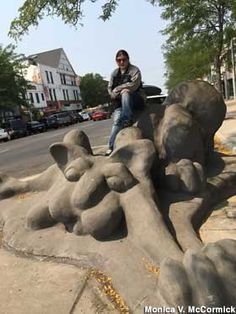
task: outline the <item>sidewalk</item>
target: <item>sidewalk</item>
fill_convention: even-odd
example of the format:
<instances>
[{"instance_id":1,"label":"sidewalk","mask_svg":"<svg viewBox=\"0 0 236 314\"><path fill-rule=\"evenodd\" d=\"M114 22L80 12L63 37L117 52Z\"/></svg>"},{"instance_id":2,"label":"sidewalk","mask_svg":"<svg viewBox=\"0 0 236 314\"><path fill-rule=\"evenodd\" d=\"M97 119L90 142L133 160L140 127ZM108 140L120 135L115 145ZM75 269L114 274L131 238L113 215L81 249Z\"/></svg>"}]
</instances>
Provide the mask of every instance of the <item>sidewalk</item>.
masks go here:
<instances>
[{"instance_id":1,"label":"sidewalk","mask_svg":"<svg viewBox=\"0 0 236 314\"><path fill-rule=\"evenodd\" d=\"M236 196L233 196L221 204L218 205L214 210L206 222L202 226L199 231L200 235L204 243L212 242L226 238L236 239ZM230 155L236 155L236 100L231 100L226 102L227 109L226 118L220 128L217 132L215 138L216 144L221 152Z\"/></svg>"},{"instance_id":2,"label":"sidewalk","mask_svg":"<svg viewBox=\"0 0 236 314\"><path fill-rule=\"evenodd\" d=\"M229 100L231 101L226 101L227 109L226 118L223 123L219 130L217 132L216 136L220 141L232 154L236 153L236 100Z\"/></svg>"},{"instance_id":3,"label":"sidewalk","mask_svg":"<svg viewBox=\"0 0 236 314\"><path fill-rule=\"evenodd\" d=\"M51 261L44 261L37 259L26 258L17 256L13 253L0 248L0 313L5 314L88 314L102 313L106 314L110 313L114 314L119 313L108 300L103 292L105 286L100 284L98 278L92 275L91 271L87 269L83 269L75 266Z\"/></svg>"},{"instance_id":4,"label":"sidewalk","mask_svg":"<svg viewBox=\"0 0 236 314\"><path fill-rule=\"evenodd\" d=\"M116 297L108 299L104 287L109 287L109 281L106 281L106 276L94 276L90 270L81 268L71 265L42 260L19 257L1 247L1 231L0 234L0 279L1 283L0 288L0 313L9 314L67 314L124 313L129 313L124 311L121 306L119 310L115 309L113 299L119 300L122 306L122 300L118 293L114 289L111 294ZM236 195L217 206L209 218L200 229L200 235L204 243L216 241L225 238L232 238L236 239L236 219L228 217L233 217L236 210ZM231 154L236 153L236 101L227 102L227 117L217 133L217 137L225 149Z\"/></svg>"}]
</instances>

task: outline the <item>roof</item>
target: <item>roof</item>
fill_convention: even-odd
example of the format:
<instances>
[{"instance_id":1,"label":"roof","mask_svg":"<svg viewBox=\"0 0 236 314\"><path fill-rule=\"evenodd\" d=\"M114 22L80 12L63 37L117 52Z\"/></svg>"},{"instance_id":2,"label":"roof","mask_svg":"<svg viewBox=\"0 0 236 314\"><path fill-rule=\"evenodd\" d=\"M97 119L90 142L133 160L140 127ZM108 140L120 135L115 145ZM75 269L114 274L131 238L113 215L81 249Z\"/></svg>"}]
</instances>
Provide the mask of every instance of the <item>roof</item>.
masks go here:
<instances>
[{"instance_id":1,"label":"roof","mask_svg":"<svg viewBox=\"0 0 236 314\"><path fill-rule=\"evenodd\" d=\"M61 53L63 52L65 53L63 49L61 48L57 48L59 49L56 49L39 53L28 56L28 59L33 59L36 63L47 65L56 68L59 66L60 56L61 58Z\"/></svg>"}]
</instances>

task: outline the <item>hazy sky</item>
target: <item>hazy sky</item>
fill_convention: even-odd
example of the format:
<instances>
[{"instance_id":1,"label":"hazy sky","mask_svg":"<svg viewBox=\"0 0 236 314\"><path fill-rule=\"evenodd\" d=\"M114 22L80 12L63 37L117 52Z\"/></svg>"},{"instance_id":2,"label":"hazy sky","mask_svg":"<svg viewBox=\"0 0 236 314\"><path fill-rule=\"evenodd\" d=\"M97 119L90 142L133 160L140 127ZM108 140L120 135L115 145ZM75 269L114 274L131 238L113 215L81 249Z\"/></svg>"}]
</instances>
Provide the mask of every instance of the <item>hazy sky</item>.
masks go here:
<instances>
[{"instance_id":1,"label":"hazy sky","mask_svg":"<svg viewBox=\"0 0 236 314\"><path fill-rule=\"evenodd\" d=\"M24 36L21 41L17 44L17 52L28 55L62 47L67 55L76 73L82 76L87 73L98 73L107 78L116 66L114 58L117 50L124 49L128 51L132 63L138 66L142 72L143 81L147 84L153 84L159 86L165 91L164 86L164 62L161 47L165 39L160 33L167 23L160 18L161 9L157 6L154 7L145 0L120 0L120 4L116 12L111 19L105 22L97 18L101 12L101 6L105 1L99 0L95 4L87 0L84 6L84 17L83 22L84 26L77 29L66 25L57 18L46 18L40 22L38 28L30 28L29 34ZM11 20L17 16L17 9L23 4L24 0L9 0L7 1L2 1L0 14L1 28L0 43L4 45L15 42L7 36Z\"/></svg>"}]
</instances>

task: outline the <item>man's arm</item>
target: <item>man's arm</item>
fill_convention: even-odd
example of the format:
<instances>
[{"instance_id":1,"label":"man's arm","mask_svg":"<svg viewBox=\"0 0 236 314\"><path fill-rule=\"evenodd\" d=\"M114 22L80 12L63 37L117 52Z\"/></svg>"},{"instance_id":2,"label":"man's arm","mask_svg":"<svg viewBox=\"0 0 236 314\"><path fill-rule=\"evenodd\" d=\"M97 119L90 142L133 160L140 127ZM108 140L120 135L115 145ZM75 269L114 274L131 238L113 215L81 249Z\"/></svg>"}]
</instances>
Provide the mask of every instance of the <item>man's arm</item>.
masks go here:
<instances>
[{"instance_id":1,"label":"man's arm","mask_svg":"<svg viewBox=\"0 0 236 314\"><path fill-rule=\"evenodd\" d=\"M115 93L119 93L124 89L128 89L130 91L135 91L140 87L141 81L141 73L139 69L137 68L131 76L131 82L128 82L120 85L113 89L114 94Z\"/></svg>"},{"instance_id":2,"label":"man's arm","mask_svg":"<svg viewBox=\"0 0 236 314\"><path fill-rule=\"evenodd\" d=\"M120 91L115 92L115 89L112 90L113 83L115 74L115 71L111 73L110 79L108 85L108 92L112 100L113 99L117 99L120 95Z\"/></svg>"}]
</instances>

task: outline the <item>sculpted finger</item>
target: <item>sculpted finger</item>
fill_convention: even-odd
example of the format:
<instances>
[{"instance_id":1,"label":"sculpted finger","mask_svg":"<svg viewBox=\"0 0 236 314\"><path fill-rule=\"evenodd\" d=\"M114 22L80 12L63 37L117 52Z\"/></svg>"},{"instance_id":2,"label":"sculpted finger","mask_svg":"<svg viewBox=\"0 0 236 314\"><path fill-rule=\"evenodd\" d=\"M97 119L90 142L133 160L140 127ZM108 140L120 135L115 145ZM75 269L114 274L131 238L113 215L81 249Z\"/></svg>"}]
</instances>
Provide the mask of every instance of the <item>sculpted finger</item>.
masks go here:
<instances>
[{"instance_id":1,"label":"sculpted finger","mask_svg":"<svg viewBox=\"0 0 236 314\"><path fill-rule=\"evenodd\" d=\"M182 306L186 306L192 303L192 294L189 282L185 271L183 266L181 262L168 258L162 262L160 269L160 273L158 283L158 292L165 301L167 306L174 306L178 304Z\"/></svg>"},{"instance_id":2,"label":"sculpted finger","mask_svg":"<svg viewBox=\"0 0 236 314\"><path fill-rule=\"evenodd\" d=\"M233 244L231 240L226 240L223 247L218 243L211 243L207 245L203 248L203 251L207 256L214 264L223 284L222 289L222 293L225 294L225 304L231 305L236 303L236 268L235 253L236 251L234 245L236 242L235 240Z\"/></svg>"},{"instance_id":3,"label":"sculpted finger","mask_svg":"<svg viewBox=\"0 0 236 314\"><path fill-rule=\"evenodd\" d=\"M222 294L222 283L214 265L210 259L201 252L196 252L192 250L188 250L184 256L183 263L188 274L189 280L191 282L192 288L194 292L193 299L193 304L199 305L212 306L220 306L224 304L224 297Z\"/></svg>"}]
</instances>

